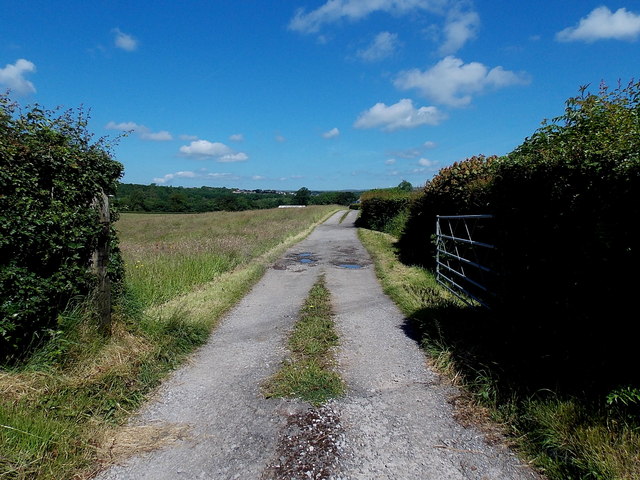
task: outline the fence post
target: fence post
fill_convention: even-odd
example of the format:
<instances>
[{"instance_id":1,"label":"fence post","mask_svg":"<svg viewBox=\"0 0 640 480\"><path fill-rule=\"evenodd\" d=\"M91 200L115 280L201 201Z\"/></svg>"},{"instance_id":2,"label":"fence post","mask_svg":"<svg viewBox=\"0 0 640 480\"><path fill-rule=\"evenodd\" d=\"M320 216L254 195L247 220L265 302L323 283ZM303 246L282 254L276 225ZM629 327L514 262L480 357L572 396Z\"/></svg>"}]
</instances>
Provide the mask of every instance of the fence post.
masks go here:
<instances>
[{"instance_id":1,"label":"fence post","mask_svg":"<svg viewBox=\"0 0 640 480\"><path fill-rule=\"evenodd\" d=\"M95 295L95 305L98 316L99 328L104 333L108 333L111 325L111 283L107 271L110 253L110 222L109 197L102 191L93 199L93 206L98 210L100 226L101 226L96 248L92 256L92 267L97 279L97 285Z\"/></svg>"}]
</instances>

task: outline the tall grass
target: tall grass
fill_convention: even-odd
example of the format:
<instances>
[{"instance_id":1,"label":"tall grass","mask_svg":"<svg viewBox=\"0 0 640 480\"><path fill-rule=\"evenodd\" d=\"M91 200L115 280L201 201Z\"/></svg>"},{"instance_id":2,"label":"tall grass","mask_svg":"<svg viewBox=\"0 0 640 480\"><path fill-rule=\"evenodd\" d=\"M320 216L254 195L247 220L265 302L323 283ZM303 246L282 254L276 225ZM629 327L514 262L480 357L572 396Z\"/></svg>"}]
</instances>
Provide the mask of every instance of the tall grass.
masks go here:
<instances>
[{"instance_id":1,"label":"tall grass","mask_svg":"<svg viewBox=\"0 0 640 480\"><path fill-rule=\"evenodd\" d=\"M61 317L51 340L27 363L11 370L0 370L0 479L86 479L111 460L110 453L117 450L114 440L119 427L141 404L169 371L179 365L193 349L205 342L221 315L234 305L260 277L269 262L289 245L306 234L313 225L335 211L336 207L309 207L305 209L289 209L191 215L144 215L124 214L117 224L128 278L126 293L115 306L113 330L110 336L99 335L87 304L81 303Z\"/></svg>"},{"instance_id":2,"label":"tall grass","mask_svg":"<svg viewBox=\"0 0 640 480\"><path fill-rule=\"evenodd\" d=\"M609 402L597 392L583 392L580 396L551 375L553 365L543 365L544 358L532 359L529 352L521 348L521 339L512 337L511 332L497 330L505 323L493 323L491 313L474 310L462 304L436 283L433 274L425 269L400 263L397 258L396 239L391 235L360 229L360 237L374 259L376 271L386 293L390 295L410 321L413 333L428 353L433 366L471 393L477 404L489 408L494 419L501 423L519 450L552 480L585 479L618 479L631 480L640 478L640 397L637 389L622 389L609 396ZM598 353L593 352L595 362Z\"/></svg>"},{"instance_id":3,"label":"tall grass","mask_svg":"<svg viewBox=\"0 0 640 480\"><path fill-rule=\"evenodd\" d=\"M127 267L127 288L146 307L159 304L213 280L221 274L248 263L278 245L294 233L303 229L311 222L317 222L336 207L308 207L304 209L275 209L261 211L258 215L255 211L233 212L216 212L200 214L165 214L159 215L137 214L123 214L116 227L119 233L120 245Z\"/></svg>"}]
</instances>

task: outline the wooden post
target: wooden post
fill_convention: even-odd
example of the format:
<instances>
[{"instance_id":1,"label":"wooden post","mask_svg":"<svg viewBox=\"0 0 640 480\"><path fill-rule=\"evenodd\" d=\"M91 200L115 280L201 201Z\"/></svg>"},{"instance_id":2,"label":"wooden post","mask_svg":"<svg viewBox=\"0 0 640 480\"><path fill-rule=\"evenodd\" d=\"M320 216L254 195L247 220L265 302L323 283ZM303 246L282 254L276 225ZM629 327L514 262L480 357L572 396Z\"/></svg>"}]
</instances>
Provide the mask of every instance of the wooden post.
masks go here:
<instances>
[{"instance_id":1,"label":"wooden post","mask_svg":"<svg viewBox=\"0 0 640 480\"><path fill-rule=\"evenodd\" d=\"M110 253L110 222L109 197L102 191L93 201L93 206L98 210L101 229L98 238L98 243L92 257L92 268L97 277L97 286L95 294L95 305L98 316L99 326L100 330L104 333L109 333L111 324L111 283L107 273Z\"/></svg>"}]
</instances>

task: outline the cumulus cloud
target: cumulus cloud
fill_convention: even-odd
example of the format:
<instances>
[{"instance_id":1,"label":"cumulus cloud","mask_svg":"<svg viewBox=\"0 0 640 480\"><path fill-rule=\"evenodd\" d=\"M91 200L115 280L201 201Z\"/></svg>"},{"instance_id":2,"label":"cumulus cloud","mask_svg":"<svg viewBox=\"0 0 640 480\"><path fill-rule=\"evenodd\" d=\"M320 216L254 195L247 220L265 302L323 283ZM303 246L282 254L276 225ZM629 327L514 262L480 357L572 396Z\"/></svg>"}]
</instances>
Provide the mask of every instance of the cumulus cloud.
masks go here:
<instances>
[{"instance_id":1,"label":"cumulus cloud","mask_svg":"<svg viewBox=\"0 0 640 480\"><path fill-rule=\"evenodd\" d=\"M25 74L35 72L36 70L35 64L25 59L19 59L13 64L8 64L3 68L0 69L0 84L8 88L12 91L19 95L25 95L37 92L32 82L25 79Z\"/></svg>"},{"instance_id":2,"label":"cumulus cloud","mask_svg":"<svg viewBox=\"0 0 640 480\"><path fill-rule=\"evenodd\" d=\"M152 179L154 183L162 184L169 183L176 179L202 179L206 180L208 179L231 178L235 178L231 174L227 173L211 173L204 171L197 172L189 171L178 171L180 172L170 173L165 175L161 177L156 177Z\"/></svg>"},{"instance_id":3,"label":"cumulus cloud","mask_svg":"<svg viewBox=\"0 0 640 480\"><path fill-rule=\"evenodd\" d=\"M640 15L628 11L624 8L620 8L614 13L605 6L602 6L595 9L586 16L580 20L577 26L569 27L561 31L556 34L556 40L565 42L578 41L593 42L598 40L611 39L632 41L637 39L640 34Z\"/></svg>"},{"instance_id":4,"label":"cumulus cloud","mask_svg":"<svg viewBox=\"0 0 640 480\"><path fill-rule=\"evenodd\" d=\"M385 165L394 165L396 163L396 159L392 158L385 160Z\"/></svg>"},{"instance_id":5,"label":"cumulus cloud","mask_svg":"<svg viewBox=\"0 0 640 480\"><path fill-rule=\"evenodd\" d=\"M448 55L457 52L468 41L476 37L480 22L480 18L477 12L471 11L464 12L454 8L448 15L444 28L444 42L440 47L438 52L442 55Z\"/></svg>"},{"instance_id":6,"label":"cumulus cloud","mask_svg":"<svg viewBox=\"0 0 640 480\"><path fill-rule=\"evenodd\" d=\"M181 146L179 150L183 154L189 156L219 156L231 154L232 150L224 144L219 142L212 142L205 140L194 140L189 145Z\"/></svg>"},{"instance_id":7,"label":"cumulus cloud","mask_svg":"<svg viewBox=\"0 0 640 480\"><path fill-rule=\"evenodd\" d=\"M179 150L182 155L200 158L214 158L216 161L225 163L234 162L245 161L249 158L247 154L243 152L236 152L226 145L220 142L212 142L205 140L196 140L187 145L181 146Z\"/></svg>"},{"instance_id":8,"label":"cumulus cloud","mask_svg":"<svg viewBox=\"0 0 640 480\"><path fill-rule=\"evenodd\" d=\"M124 33L118 28L114 28L112 31L114 35L114 43L116 47L126 51L132 51L136 50L138 46L138 42L132 35Z\"/></svg>"},{"instance_id":9,"label":"cumulus cloud","mask_svg":"<svg viewBox=\"0 0 640 480\"><path fill-rule=\"evenodd\" d=\"M228 138L232 141L236 142L240 142L244 141L244 137L243 134L239 133L237 134L233 134Z\"/></svg>"},{"instance_id":10,"label":"cumulus cloud","mask_svg":"<svg viewBox=\"0 0 640 480\"><path fill-rule=\"evenodd\" d=\"M406 128L414 128L423 125L438 125L446 116L433 106L415 108L411 99L403 99L395 104L388 106L383 103L378 103L361 114L354 124L355 128L365 129L372 128L380 128L385 131L393 131Z\"/></svg>"},{"instance_id":11,"label":"cumulus cloud","mask_svg":"<svg viewBox=\"0 0 640 480\"><path fill-rule=\"evenodd\" d=\"M333 138L339 136L340 133L338 128L335 127L330 130L326 132L323 133L322 136L327 139Z\"/></svg>"},{"instance_id":12,"label":"cumulus cloud","mask_svg":"<svg viewBox=\"0 0 640 480\"><path fill-rule=\"evenodd\" d=\"M136 133L142 140L157 141L166 141L173 140L171 133L165 130L157 132L154 132L144 125L141 125L134 122L122 122L118 123L111 121L104 128L111 130L130 131Z\"/></svg>"},{"instance_id":13,"label":"cumulus cloud","mask_svg":"<svg viewBox=\"0 0 640 480\"><path fill-rule=\"evenodd\" d=\"M316 33L325 25L343 20L354 21L360 20L375 12L384 12L396 15L408 14L417 10L438 11L442 4L442 0L328 0L326 3L314 10L308 12L304 9L298 10L289 24L289 29L303 33Z\"/></svg>"},{"instance_id":14,"label":"cumulus cloud","mask_svg":"<svg viewBox=\"0 0 640 480\"><path fill-rule=\"evenodd\" d=\"M375 62L384 59L393 55L399 46L398 35L396 34L384 31L378 34L367 48L357 52L358 57L368 62Z\"/></svg>"},{"instance_id":15,"label":"cumulus cloud","mask_svg":"<svg viewBox=\"0 0 640 480\"><path fill-rule=\"evenodd\" d=\"M405 90L415 88L425 97L441 104L456 107L462 107L470 104L473 94L477 94L491 88L496 89L514 85L527 84L529 80L528 74L509 71L500 66L491 69L479 62L463 63L463 61L453 56L447 56L430 69L425 71L414 69L402 72L395 78L394 85L398 88Z\"/></svg>"}]
</instances>

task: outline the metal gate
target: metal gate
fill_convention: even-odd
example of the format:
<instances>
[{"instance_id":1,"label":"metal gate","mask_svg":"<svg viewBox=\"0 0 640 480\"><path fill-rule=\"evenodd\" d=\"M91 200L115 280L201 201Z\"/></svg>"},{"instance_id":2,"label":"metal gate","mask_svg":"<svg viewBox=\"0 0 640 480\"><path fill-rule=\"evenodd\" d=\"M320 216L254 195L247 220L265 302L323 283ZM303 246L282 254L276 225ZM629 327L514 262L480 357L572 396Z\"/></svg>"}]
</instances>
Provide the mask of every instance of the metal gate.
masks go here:
<instances>
[{"instance_id":1,"label":"metal gate","mask_svg":"<svg viewBox=\"0 0 640 480\"><path fill-rule=\"evenodd\" d=\"M467 304L474 306L480 305L489 308L489 303L494 294L492 287L495 282L496 273L491 267L496 247L487 241L487 231L493 215L457 215L455 216L437 216L436 233L436 265L437 281Z\"/></svg>"}]
</instances>

